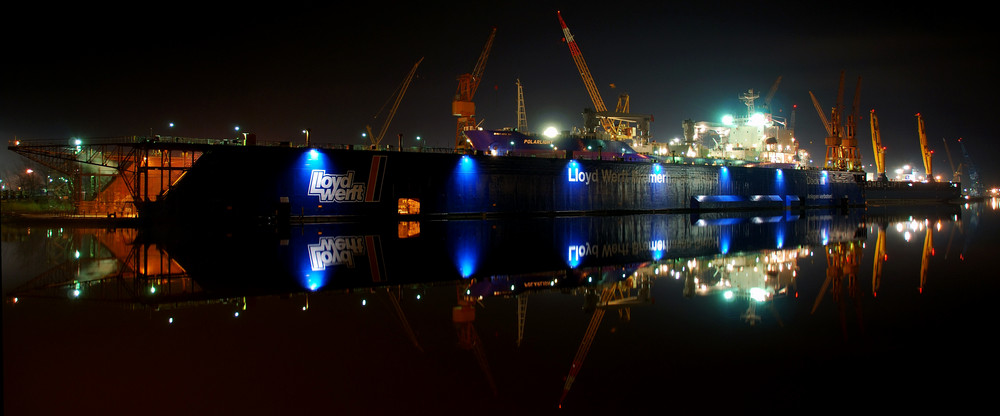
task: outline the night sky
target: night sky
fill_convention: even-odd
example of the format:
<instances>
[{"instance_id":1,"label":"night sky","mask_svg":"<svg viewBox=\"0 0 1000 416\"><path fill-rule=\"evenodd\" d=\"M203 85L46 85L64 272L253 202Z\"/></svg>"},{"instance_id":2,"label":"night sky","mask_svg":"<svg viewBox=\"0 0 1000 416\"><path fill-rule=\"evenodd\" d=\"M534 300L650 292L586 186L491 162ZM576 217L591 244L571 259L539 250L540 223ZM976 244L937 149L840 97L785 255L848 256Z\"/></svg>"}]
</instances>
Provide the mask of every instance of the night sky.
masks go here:
<instances>
[{"instance_id":1,"label":"night sky","mask_svg":"<svg viewBox=\"0 0 1000 416\"><path fill-rule=\"evenodd\" d=\"M423 3L398 6L383 2L334 7L326 2L287 1L278 6L218 5L175 3L168 6L120 9L109 6L12 7L2 20L3 64L0 92L0 136L6 140L59 139L155 134L215 138L235 137L235 125L264 141L304 142L303 128L310 128L313 143L367 143L361 136L366 125L381 129L393 92L420 57L424 58L382 142L395 145L399 133L410 146L420 135L427 146L452 147L456 123L450 108L460 74L471 72L494 25L498 30L475 101L483 128L516 126L516 79L522 82L529 129L539 131L552 124L562 130L582 125L582 110L593 106L562 37L556 13L559 9L574 36L608 107L614 107L618 94L630 94L632 113L653 114L653 139L664 140L680 136L682 120L717 121L724 114L746 111L738 96L752 87L764 96L778 77L782 78L772 102L776 115L788 116L796 104L796 137L821 165L825 131L808 94L812 91L828 113L835 103L841 70L845 72L844 109L849 114L857 81L861 77L859 144L865 165L873 163L868 111L876 109L890 170L909 162L922 171L915 113L923 113L936 172L951 177L943 140L947 140L956 165L961 159L960 137L988 186L1000 183L993 121L996 114L994 51L998 32L985 9L910 6L894 9L875 3L760 2L634 3L537 2L515 6L516 2ZM4 177L26 163L4 147L2 160Z\"/></svg>"}]
</instances>

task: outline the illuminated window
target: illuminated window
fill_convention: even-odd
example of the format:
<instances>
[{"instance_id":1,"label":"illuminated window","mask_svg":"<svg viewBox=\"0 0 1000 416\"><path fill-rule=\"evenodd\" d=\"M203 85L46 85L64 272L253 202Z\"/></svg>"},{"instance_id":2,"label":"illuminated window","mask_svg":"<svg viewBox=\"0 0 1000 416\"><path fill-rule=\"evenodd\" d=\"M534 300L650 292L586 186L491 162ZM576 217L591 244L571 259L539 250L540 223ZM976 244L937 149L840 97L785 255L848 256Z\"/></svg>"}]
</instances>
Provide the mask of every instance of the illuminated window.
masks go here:
<instances>
[{"instance_id":1,"label":"illuminated window","mask_svg":"<svg viewBox=\"0 0 1000 416\"><path fill-rule=\"evenodd\" d=\"M406 198L399 198L398 201L398 214L403 215L415 215L420 213L420 202L418 199Z\"/></svg>"}]
</instances>

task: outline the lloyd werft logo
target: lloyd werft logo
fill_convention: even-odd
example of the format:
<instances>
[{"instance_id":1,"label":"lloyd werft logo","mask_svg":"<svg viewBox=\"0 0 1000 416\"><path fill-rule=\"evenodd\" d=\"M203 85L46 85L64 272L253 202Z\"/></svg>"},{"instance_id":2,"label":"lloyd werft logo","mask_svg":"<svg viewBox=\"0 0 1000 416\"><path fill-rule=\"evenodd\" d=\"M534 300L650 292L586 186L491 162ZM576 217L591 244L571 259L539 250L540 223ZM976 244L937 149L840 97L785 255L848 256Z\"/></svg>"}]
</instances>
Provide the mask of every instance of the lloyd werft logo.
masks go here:
<instances>
[{"instance_id":1,"label":"lloyd werft logo","mask_svg":"<svg viewBox=\"0 0 1000 416\"><path fill-rule=\"evenodd\" d=\"M355 170L349 170L345 173L329 173L325 170L320 169L312 170L308 187L308 195L318 197L319 202L379 202L381 186L386 163L385 156L373 156L367 183L355 180Z\"/></svg>"}]
</instances>

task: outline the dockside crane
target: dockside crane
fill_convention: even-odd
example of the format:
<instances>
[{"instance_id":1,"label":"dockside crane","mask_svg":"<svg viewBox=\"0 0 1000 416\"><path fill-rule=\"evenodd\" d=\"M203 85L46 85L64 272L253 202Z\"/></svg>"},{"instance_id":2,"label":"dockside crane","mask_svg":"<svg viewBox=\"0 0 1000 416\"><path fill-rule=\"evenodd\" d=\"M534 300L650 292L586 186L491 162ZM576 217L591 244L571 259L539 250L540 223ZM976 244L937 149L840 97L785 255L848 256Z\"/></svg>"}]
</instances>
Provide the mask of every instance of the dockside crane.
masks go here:
<instances>
[{"instance_id":1,"label":"dockside crane","mask_svg":"<svg viewBox=\"0 0 1000 416\"><path fill-rule=\"evenodd\" d=\"M887 181L885 161L885 152L886 148L882 145L880 135L877 116L874 109L870 111L870 122L874 156L878 177L877 175L877 180L881 182Z\"/></svg>"},{"instance_id":2,"label":"dockside crane","mask_svg":"<svg viewBox=\"0 0 1000 416\"><path fill-rule=\"evenodd\" d=\"M851 113L847 119L847 124L846 135L842 143L844 162L849 170L857 170L862 169L860 152L857 145L856 128L859 117L859 113L861 81L861 77L859 75L857 82Z\"/></svg>"},{"instance_id":3,"label":"dockside crane","mask_svg":"<svg viewBox=\"0 0 1000 416\"><path fill-rule=\"evenodd\" d=\"M561 12L557 11L557 15L559 20L564 37L564 40L568 46L572 57L578 70L594 106L597 114L607 113L607 109L580 49L569 30L562 17ZM600 122L603 129L615 138L619 138L624 135L622 128L627 127L625 122L623 121L616 124L611 118L605 117L600 117ZM628 109L628 95L620 96L616 110L617 113L627 113Z\"/></svg>"},{"instance_id":4,"label":"dockside crane","mask_svg":"<svg viewBox=\"0 0 1000 416\"><path fill-rule=\"evenodd\" d=\"M412 68L407 75L402 83L394 94L395 100L388 114L378 135L373 135L370 125L366 126L367 134L371 141L371 147L378 147L392 120L405 93L415 74L418 67L424 58L422 56Z\"/></svg>"},{"instance_id":5,"label":"dockside crane","mask_svg":"<svg viewBox=\"0 0 1000 416\"><path fill-rule=\"evenodd\" d=\"M452 112L454 116L458 117L456 133L455 149L466 149L470 147L464 136L463 131L477 128L475 105L473 99L480 83L495 36L496 28L494 26L472 72L458 76L458 85L452 105Z\"/></svg>"},{"instance_id":6,"label":"dockside crane","mask_svg":"<svg viewBox=\"0 0 1000 416\"><path fill-rule=\"evenodd\" d=\"M932 174L932 157L933 151L929 149L927 141L924 121L920 113L916 114L918 125L918 133L920 142L922 158L926 173L927 182L934 182L935 180Z\"/></svg>"}]
</instances>

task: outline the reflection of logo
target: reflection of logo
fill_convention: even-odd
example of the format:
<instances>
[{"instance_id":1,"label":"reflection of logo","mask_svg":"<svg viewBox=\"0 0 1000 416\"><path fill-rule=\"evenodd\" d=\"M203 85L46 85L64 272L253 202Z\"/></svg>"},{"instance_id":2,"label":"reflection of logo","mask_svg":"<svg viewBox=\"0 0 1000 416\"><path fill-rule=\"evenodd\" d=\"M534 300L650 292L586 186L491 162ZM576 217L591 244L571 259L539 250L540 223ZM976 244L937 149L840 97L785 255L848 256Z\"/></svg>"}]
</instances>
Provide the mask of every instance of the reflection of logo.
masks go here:
<instances>
[{"instance_id":1,"label":"reflection of logo","mask_svg":"<svg viewBox=\"0 0 1000 416\"><path fill-rule=\"evenodd\" d=\"M367 183L355 181L355 171L349 170L346 174L328 173L324 170L319 169L311 171L308 189L308 195L317 196L320 202L379 202L380 198L381 185L386 164L384 156L373 156Z\"/></svg>"},{"instance_id":2,"label":"reflection of logo","mask_svg":"<svg viewBox=\"0 0 1000 416\"><path fill-rule=\"evenodd\" d=\"M312 271L321 271L329 267L340 265L345 265L348 267L354 267L354 257L365 253L365 237L355 237L351 236L343 237L324 237L320 238L318 244L307 244Z\"/></svg>"}]
</instances>

